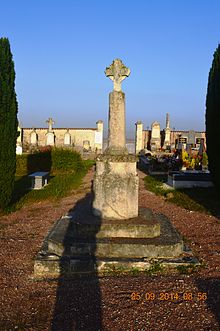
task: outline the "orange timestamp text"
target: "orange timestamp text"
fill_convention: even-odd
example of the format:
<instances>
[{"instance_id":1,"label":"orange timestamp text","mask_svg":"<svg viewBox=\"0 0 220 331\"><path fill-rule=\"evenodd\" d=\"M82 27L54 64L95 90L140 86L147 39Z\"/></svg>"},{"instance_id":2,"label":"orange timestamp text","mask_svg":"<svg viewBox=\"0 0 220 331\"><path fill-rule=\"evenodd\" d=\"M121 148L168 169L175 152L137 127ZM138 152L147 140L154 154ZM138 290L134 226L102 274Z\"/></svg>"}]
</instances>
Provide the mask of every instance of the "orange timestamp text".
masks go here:
<instances>
[{"instance_id":1,"label":"orange timestamp text","mask_svg":"<svg viewBox=\"0 0 220 331\"><path fill-rule=\"evenodd\" d=\"M193 300L200 301L205 301L209 298L206 292L196 292L198 293L190 292L185 292L181 293L175 292L158 292L160 293L148 292L144 293L138 292L132 292L131 295L131 300L133 301L137 301L141 300L150 301L158 300L163 301L177 301L181 300L186 301L195 301Z\"/></svg>"}]
</instances>

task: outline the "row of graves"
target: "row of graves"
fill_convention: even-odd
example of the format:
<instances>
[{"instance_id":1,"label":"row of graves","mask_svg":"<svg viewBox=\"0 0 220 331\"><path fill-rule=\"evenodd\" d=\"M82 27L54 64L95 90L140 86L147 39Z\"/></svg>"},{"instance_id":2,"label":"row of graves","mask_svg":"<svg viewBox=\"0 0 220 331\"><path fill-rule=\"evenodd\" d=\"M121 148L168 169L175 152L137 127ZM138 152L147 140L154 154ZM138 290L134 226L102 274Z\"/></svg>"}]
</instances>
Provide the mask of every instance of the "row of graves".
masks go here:
<instances>
[{"instance_id":1,"label":"row of graves","mask_svg":"<svg viewBox=\"0 0 220 331\"><path fill-rule=\"evenodd\" d=\"M139 156L139 167L144 170L145 170L151 175L163 175L167 176L167 184L171 187L175 189L189 188L202 187L212 187L213 185L211 175L208 169L208 159L203 139L198 141L199 147L194 146L194 144L187 144L184 139L180 137L177 145L177 149L172 152L174 153L159 153L153 155L149 153L143 154Z\"/></svg>"}]
</instances>

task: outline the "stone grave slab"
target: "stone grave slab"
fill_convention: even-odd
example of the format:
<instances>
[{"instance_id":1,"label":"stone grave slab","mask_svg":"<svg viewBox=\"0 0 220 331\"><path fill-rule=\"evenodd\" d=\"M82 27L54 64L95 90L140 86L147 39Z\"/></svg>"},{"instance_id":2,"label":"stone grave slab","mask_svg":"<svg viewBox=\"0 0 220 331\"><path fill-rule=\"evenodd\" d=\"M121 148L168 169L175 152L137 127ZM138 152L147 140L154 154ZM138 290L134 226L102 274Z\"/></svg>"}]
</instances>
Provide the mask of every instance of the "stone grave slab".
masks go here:
<instances>
[{"instance_id":1,"label":"stone grave slab","mask_svg":"<svg viewBox=\"0 0 220 331\"><path fill-rule=\"evenodd\" d=\"M200 187L202 188L213 187L213 184L210 172L208 171L197 171L195 170L191 171L185 170L187 171L175 171L169 172L168 177L167 184L175 189Z\"/></svg>"}]
</instances>

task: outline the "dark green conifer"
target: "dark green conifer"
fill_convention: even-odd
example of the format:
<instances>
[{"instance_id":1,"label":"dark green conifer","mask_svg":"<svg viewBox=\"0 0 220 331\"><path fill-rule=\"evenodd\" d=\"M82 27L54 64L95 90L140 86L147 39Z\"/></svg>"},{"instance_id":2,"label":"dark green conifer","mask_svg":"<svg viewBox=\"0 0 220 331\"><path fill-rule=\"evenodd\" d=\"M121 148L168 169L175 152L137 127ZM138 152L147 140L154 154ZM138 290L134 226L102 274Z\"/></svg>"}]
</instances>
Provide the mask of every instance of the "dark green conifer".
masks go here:
<instances>
[{"instance_id":1,"label":"dark green conifer","mask_svg":"<svg viewBox=\"0 0 220 331\"><path fill-rule=\"evenodd\" d=\"M17 108L18 110L15 88L15 75L14 64L11 53L9 40L6 38L0 38L0 209L4 209L10 202L13 193L15 173L16 169L16 150L17 128L18 124L17 117Z\"/></svg>"},{"instance_id":2,"label":"dark green conifer","mask_svg":"<svg viewBox=\"0 0 220 331\"><path fill-rule=\"evenodd\" d=\"M206 131L207 147L207 151L209 163L209 168L211 172L216 187L220 192L220 45L219 45L214 53L212 65L209 74L207 93L206 102Z\"/></svg>"}]
</instances>

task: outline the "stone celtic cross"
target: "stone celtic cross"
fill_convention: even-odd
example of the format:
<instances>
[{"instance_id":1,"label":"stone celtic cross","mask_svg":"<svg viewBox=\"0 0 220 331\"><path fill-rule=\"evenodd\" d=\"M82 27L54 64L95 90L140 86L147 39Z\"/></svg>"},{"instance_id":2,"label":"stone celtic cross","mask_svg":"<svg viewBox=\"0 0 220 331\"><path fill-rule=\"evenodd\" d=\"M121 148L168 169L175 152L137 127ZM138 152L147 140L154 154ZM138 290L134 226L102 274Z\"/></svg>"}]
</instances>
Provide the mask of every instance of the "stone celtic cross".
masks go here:
<instances>
[{"instance_id":1,"label":"stone celtic cross","mask_svg":"<svg viewBox=\"0 0 220 331\"><path fill-rule=\"evenodd\" d=\"M52 131L52 125L56 123L54 121L51 117L45 122L48 124L49 128L49 132Z\"/></svg>"},{"instance_id":2,"label":"stone celtic cross","mask_svg":"<svg viewBox=\"0 0 220 331\"><path fill-rule=\"evenodd\" d=\"M122 90L121 87L121 83L124 79L130 75L130 69L125 66L120 59L115 59L110 66L106 68L105 73L105 75L111 79L114 83L114 91L120 92Z\"/></svg>"}]
</instances>

